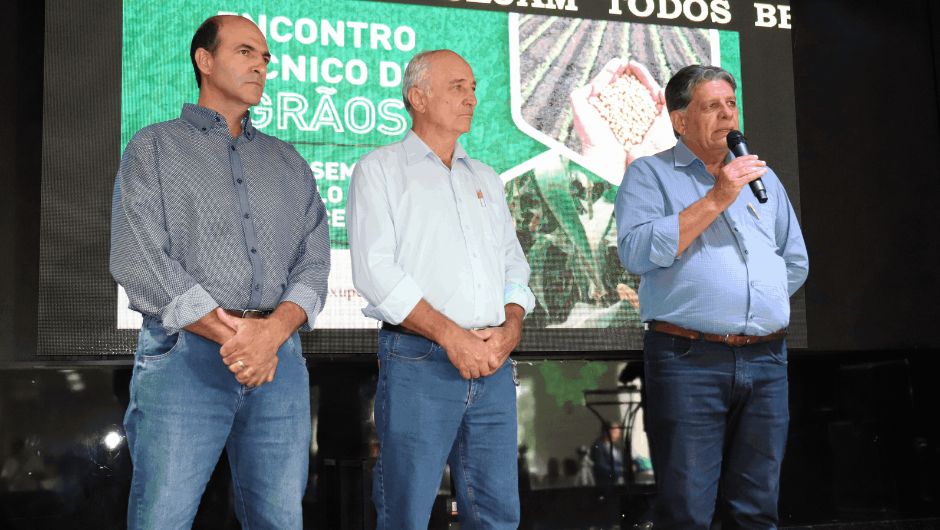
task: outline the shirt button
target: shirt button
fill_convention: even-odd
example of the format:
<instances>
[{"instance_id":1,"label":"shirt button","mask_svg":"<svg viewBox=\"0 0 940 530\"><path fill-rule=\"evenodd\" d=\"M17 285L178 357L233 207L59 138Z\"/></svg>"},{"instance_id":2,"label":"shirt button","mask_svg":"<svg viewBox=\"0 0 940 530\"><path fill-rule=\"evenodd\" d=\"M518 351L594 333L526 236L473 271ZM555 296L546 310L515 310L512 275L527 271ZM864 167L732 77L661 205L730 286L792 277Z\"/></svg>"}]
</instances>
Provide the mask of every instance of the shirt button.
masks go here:
<instances>
[{"instance_id":1,"label":"shirt button","mask_svg":"<svg viewBox=\"0 0 940 530\"><path fill-rule=\"evenodd\" d=\"M232 152L233 151L237 150L236 149L236 148L233 144L231 147Z\"/></svg>"},{"instance_id":2,"label":"shirt button","mask_svg":"<svg viewBox=\"0 0 940 530\"><path fill-rule=\"evenodd\" d=\"M749 254L749 251L748 250L744 250L744 254L747 254L745 255Z\"/></svg>"},{"instance_id":3,"label":"shirt button","mask_svg":"<svg viewBox=\"0 0 940 530\"><path fill-rule=\"evenodd\" d=\"M261 284L256 284L255 287L255 291L260 291L261 286L259 285Z\"/></svg>"},{"instance_id":4,"label":"shirt button","mask_svg":"<svg viewBox=\"0 0 940 530\"><path fill-rule=\"evenodd\" d=\"M217 115L217 117L215 117L215 121L218 122L220 121L220 119Z\"/></svg>"},{"instance_id":5,"label":"shirt button","mask_svg":"<svg viewBox=\"0 0 940 530\"><path fill-rule=\"evenodd\" d=\"M246 213L245 212L244 217L245 219L249 219L250 218L250 214Z\"/></svg>"},{"instance_id":6,"label":"shirt button","mask_svg":"<svg viewBox=\"0 0 940 530\"><path fill-rule=\"evenodd\" d=\"M252 254L256 254L257 253L256 248L251 248L250 251Z\"/></svg>"},{"instance_id":7,"label":"shirt button","mask_svg":"<svg viewBox=\"0 0 940 530\"><path fill-rule=\"evenodd\" d=\"M238 178L236 182L239 184L242 184L243 183L243 179L239 178Z\"/></svg>"}]
</instances>

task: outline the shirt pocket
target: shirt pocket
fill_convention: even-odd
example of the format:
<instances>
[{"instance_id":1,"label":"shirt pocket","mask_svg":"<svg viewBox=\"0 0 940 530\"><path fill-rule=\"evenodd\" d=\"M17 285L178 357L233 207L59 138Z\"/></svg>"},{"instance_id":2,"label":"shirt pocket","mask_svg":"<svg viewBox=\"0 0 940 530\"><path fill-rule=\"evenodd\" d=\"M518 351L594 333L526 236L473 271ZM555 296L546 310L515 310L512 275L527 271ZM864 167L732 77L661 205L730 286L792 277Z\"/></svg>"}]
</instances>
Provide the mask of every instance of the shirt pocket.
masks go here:
<instances>
[{"instance_id":1,"label":"shirt pocket","mask_svg":"<svg viewBox=\"0 0 940 530\"><path fill-rule=\"evenodd\" d=\"M758 233L766 240L774 244L776 239L775 232L775 222L774 211L770 206L770 202L759 204L748 203L747 212L747 216Z\"/></svg>"},{"instance_id":2,"label":"shirt pocket","mask_svg":"<svg viewBox=\"0 0 940 530\"><path fill-rule=\"evenodd\" d=\"M487 246L494 250L501 247L503 242L503 226L506 221L504 218L505 213L501 207L502 205L495 201L502 200L502 197L496 198L492 197L484 191L485 197L485 207L481 209L482 224L485 225L482 231L484 235L484 241Z\"/></svg>"}]
</instances>

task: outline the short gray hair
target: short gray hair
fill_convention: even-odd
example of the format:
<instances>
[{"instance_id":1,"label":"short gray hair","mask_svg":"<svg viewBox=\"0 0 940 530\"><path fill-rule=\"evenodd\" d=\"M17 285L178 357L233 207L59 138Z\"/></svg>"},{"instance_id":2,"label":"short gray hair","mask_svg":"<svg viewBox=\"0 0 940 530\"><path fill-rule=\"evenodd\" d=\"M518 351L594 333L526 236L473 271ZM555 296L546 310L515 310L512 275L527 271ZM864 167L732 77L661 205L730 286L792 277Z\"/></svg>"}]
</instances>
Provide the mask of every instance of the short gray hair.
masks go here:
<instances>
[{"instance_id":1,"label":"short gray hair","mask_svg":"<svg viewBox=\"0 0 940 530\"><path fill-rule=\"evenodd\" d=\"M725 81L735 90L736 84L734 77L724 69L714 66L689 65L676 72L666 85L665 92L666 104L668 112L686 109L691 101L694 90L700 83L712 81Z\"/></svg>"},{"instance_id":2,"label":"short gray hair","mask_svg":"<svg viewBox=\"0 0 940 530\"><path fill-rule=\"evenodd\" d=\"M427 84L430 65L430 60L433 55L451 50L440 49L436 50L423 51L415 55L409 62L404 73L402 85L402 96L405 108L411 115L412 107L408 97L408 93L412 87L425 89Z\"/></svg>"}]
</instances>

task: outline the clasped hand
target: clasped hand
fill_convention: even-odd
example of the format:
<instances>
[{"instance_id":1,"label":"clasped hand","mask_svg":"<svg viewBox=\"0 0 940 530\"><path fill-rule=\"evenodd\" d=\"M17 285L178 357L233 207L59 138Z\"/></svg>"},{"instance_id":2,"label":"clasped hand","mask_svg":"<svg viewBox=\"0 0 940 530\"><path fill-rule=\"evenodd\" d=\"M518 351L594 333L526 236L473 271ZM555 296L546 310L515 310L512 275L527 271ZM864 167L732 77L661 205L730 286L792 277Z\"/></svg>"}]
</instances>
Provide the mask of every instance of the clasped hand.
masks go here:
<instances>
[{"instance_id":1,"label":"clasped hand","mask_svg":"<svg viewBox=\"0 0 940 530\"><path fill-rule=\"evenodd\" d=\"M505 362L518 343L521 337L521 325L507 323L501 326L468 331L461 330L457 337L445 348L450 361L458 370L463 378L470 379L488 376L496 372Z\"/></svg>"},{"instance_id":2,"label":"clasped hand","mask_svg":"<svg viewBox=\"0 0 940 530\"><path fill-rule=\"evenodd\" d=\"M220 308L215 311L219 319L234 331L234 335L222 344L220 352L223 361L239 383L251 387L255 387L273 381L278 363L277 351L286 339L284 333L278 329L275 321L266 319L245 319L232 316Z\"/></svg>"}]
</instances>

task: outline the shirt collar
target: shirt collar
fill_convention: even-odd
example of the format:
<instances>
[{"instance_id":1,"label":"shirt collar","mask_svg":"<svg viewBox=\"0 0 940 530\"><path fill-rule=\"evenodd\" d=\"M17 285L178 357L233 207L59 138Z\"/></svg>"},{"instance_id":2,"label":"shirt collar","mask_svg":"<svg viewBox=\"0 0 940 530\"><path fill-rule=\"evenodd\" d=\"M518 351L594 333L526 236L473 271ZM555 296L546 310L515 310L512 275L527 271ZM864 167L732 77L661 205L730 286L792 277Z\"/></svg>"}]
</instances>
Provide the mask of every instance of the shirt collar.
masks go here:
<instances>
[{"instance_id":1,"label":"shirt collar","mask_svg":"<svg viewBox=\"0 0 940 530\"><path fill-rule=\"evenodd\" d=\"M181 118L194 126L203 132L207 132L216 127L222 127L227 129L227 123L224 117L215 111L195 104L186 103L182 107ZM242 120L242 134L247 140L252 140L256 134L256 129L251 125L250 110Z\"/></svg>"},{"instance_id":2,"label":"shirt collar","mask_svg":"<svg viewBox=\"0 0 940 530\"><path fill-rule=\"evenodd\" d=\"M675 167L685 167L690 165L696 161L699 161L704 167L704 163L688 148L681 138L680 138L673 149L674 157L674 163ZM733 154L729 150L725 160L726 164L735 158Z\"/></svg>"},{"instance_id":3,"label":"shirt collar","mask_svg":"<svg viewBox=\"0 0 940 530\"><path fill-rule=\"evenodd\" d=\"M436 158L437 156L413 130L409 130L402 142L406 155L407 164L412 165L422 160L430 154ZM458 141L455 146L452 165L454 161L462 159L466 162L469 157Z\"/></svg>"}]
</instances>

